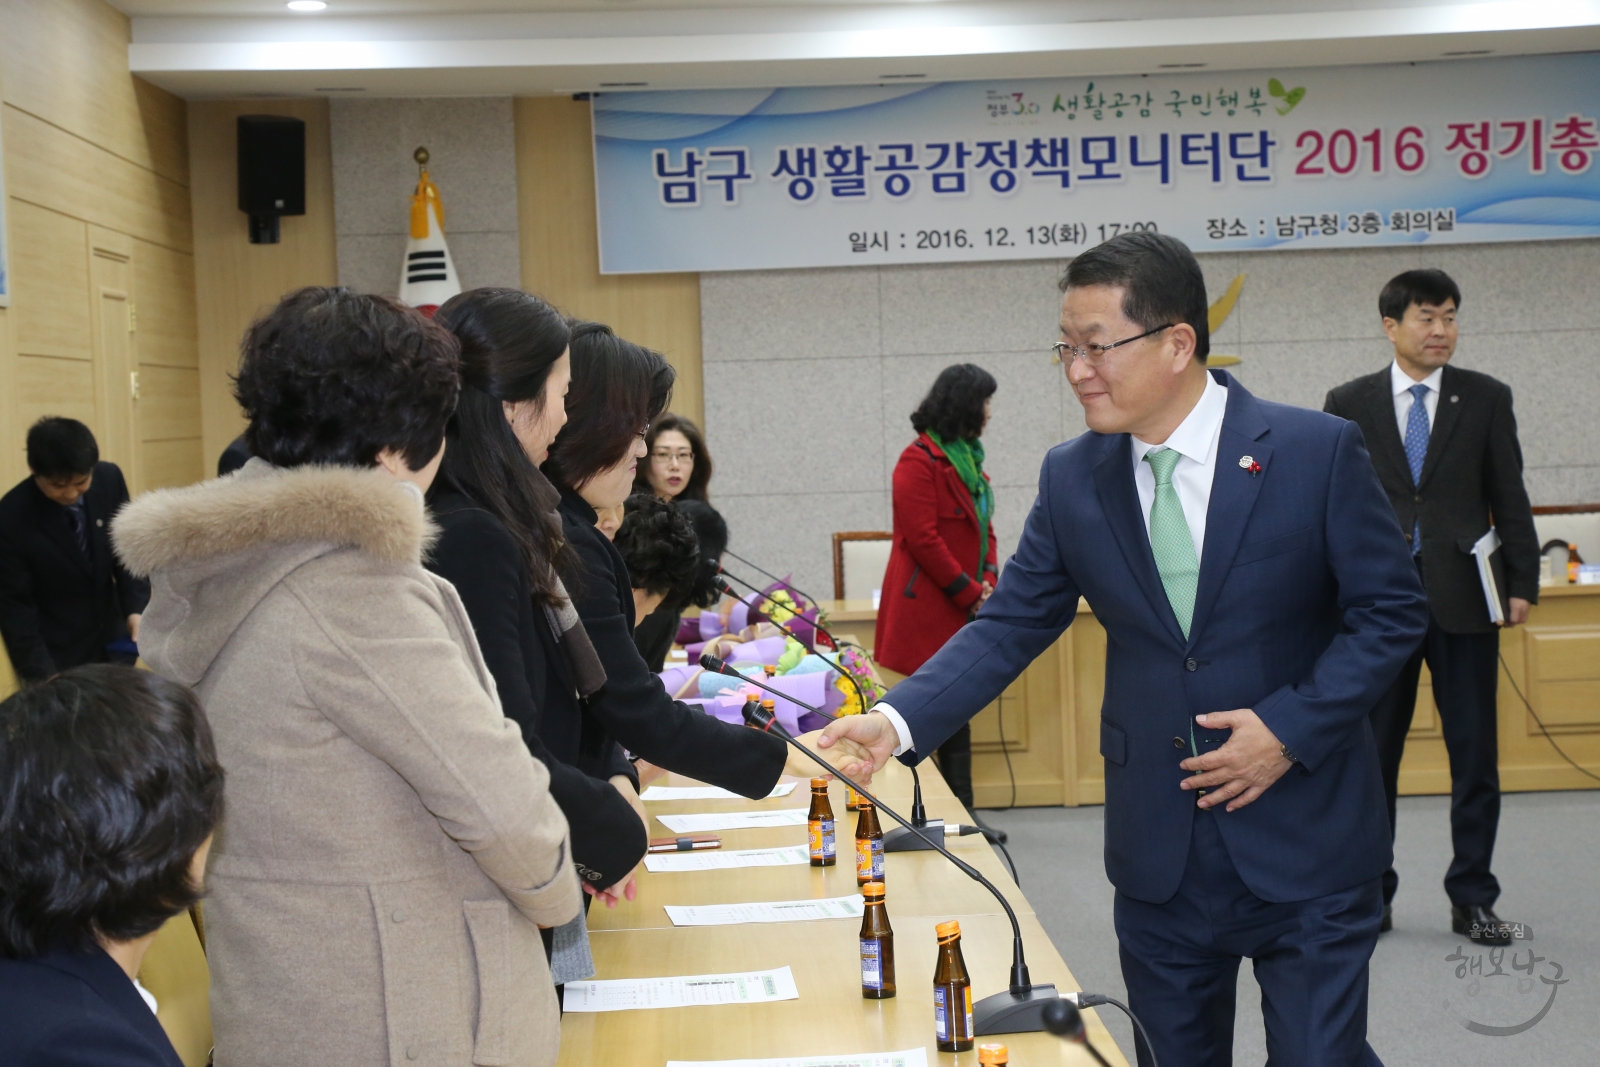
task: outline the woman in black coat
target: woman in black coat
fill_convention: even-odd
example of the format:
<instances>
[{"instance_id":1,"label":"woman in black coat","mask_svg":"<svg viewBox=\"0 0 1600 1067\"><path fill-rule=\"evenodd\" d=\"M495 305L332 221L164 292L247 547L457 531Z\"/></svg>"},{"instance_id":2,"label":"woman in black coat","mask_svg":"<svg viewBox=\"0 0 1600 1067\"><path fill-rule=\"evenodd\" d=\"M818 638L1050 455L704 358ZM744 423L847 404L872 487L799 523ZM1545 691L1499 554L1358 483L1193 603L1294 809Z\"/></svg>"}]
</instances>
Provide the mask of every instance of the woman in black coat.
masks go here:
<instances>
[{"instance_id":1,"label":"woman in black coat","mask_svg":"<svg viewBox=\"0 0 1600 1067\"><path fill-rule=\"evenodd\" d=\"M624 882L646 854L646 818L637 797L637 777L619 747L601 730L575 716L545 721L544 708L576 706L580 693L596 692L603 682L593 650L574 649L570 642L587 637L572 614L556 568L566 551L556 510L559 496L537 468L566 418L563 401L569 379L568 328L559 313L538 298L511 289L476 289L449 300L435 317L461 341L463 386L458 408L447 429L445 457L428 499L440 532L428 566L457 587L507 716L517 723L531 752L550 770L550 791L568 819L573 860L587 890L602 891Z\"/></svg>"},{"instance_id":2,"label":"woman in black coat","mask_svg":"<svg viewBox=\"0 0 1600 1067\"><path fill-rule=\"evenodd\" d=\"M566 400L567 420L541 469L559 490L563 534L573 554L572 567L562 572L575 606L606 673L606 686L580 706L574 698L545 708L545 719L596 720L639 759L755 799L768 793L782 772L809 777L816 767L770 735L722 722L671 698L647 665L632 638L635 621L631 578L620 552L596 527L597 509L621 505L631 490L638 461L644 454L644 427L665 408L676 373L661 355L616 337L608 327L594 323L574 323L571 336L571 387Z\"/></svg>"}]
</instances>

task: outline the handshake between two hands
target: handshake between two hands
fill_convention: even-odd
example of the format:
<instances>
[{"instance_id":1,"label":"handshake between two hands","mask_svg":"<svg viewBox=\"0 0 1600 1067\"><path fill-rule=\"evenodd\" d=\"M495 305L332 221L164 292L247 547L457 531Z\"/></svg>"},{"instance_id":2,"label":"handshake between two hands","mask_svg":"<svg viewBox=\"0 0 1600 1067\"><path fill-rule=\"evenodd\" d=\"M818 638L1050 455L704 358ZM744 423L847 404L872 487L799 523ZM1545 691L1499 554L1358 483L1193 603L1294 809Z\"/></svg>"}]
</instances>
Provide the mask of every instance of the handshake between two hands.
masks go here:
<instances>
[{"instance_id":1,"label":"handshake between two hands","mask_svg":"<svg viewBox=\"0 0 1600 1067\"><path fill-rule=\"evenodd\" d=\"M1232 730L1229 740L1214 751L1183 760L1178 766L1193 773L1179 784L1185 791L1203 791L1196 804L1205 809L1226 803L1226 811L1235 811L1255 801L1294 764L1284 755L1283 744L1252 709L1239 709L1196 716L1196 722L1204 728ZM901 741L890 719L877 712L839 718L817 734L810 734L798 739L807 744L815 737L818 750L841 774L867 784L872 773L883 767Z\"/></svg>"}]
</instances>

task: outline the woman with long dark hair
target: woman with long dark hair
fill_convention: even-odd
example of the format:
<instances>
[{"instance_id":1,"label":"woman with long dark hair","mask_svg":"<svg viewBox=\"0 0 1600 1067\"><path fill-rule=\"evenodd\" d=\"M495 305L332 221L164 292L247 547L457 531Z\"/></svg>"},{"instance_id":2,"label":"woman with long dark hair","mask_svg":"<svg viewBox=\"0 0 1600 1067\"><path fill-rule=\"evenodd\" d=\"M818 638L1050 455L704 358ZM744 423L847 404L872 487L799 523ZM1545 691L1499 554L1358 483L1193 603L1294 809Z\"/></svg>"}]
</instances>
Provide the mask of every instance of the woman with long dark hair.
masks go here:
<instances>
[{"instance_id":1,"label":"woman with long dark hair","mask_svg":"<svg viewBox=\"0 0 1600 1067\"><path fill-rule=\"evenodd\" d=\"M904 676L914 673L962 627L992 591L998 570L992 519L994 495L983 469L984 451L980 441L997 384L991 373L973 364L957 364L944 369L910 418L918 437L902 452L893 475L893 544L883 583L874 653L879 666ZM970 810L972 803L970 727L965 725L938 749L939 766L953 792Z\"/></svg>"},{"instance_id":2,"label":"woman with long dark hair","mask_svg":"<svg viewBox=\"0 0 1600 1067\"><path fill-rule=\"evenodd\" d=\"M583 730L580 717L547 711L573 712L605 684L606 676L559 575L569 556L557 511L559 495L538 468L566 420L564 400L570 378L569 329L559 312L543 301L519 290L480 288L455 296L438 310L434 320L452 332L461 345L462 395L446 431L446 457L428 500L441 532L428 566L457 587L508 717L517 723L530 750L551 771L550 791L569 820L574 860L588 890L601 892L627 880L646 852L646 824L628 762L608 737ZM556 982L584 977L581 951L572 970L561 951L567 940L552 936Z\"/></svg>"},{"instance_id":3,"label":"woman with long dark hair","mask_svg":"<svg viewBox=\"0 0 1600 1067\"><path fill-rule=\"evenodd\" d=\"M671 698L632 642L635 619L631 577L619 550L596 527L597 511L625 501L643 455L645 429L667 404L676 373L661 355L617 337L607 326L582 321L571 326L572 379L566 402L567 420L541 468L560 492L560 517L574 558L567 586L606 674L605 688L581 705L573 698L544 708L544 719L586 723L621 744L643 761L754 798L766 796L781 773L810 776L812 765L791 758L785 746L770 735L720 721Z\"/></svg>"},{"instance_id":4,"label":"woman with long dark hair","mask_svg":"<svg viewBox=\"0 0 1600 1067\"><path fill-rule=\"evenodd\" d=\"M664 501L673 502L692 524L698 540L699 564L695 580L687 595L664 602L650 615L640 622L635 632L636 643L653 671L661 671L676 636L683 611L689 607L710 608L716 604L720 595L716 584L720 562L728 542L728 528L723 518L709 502L708 489L714 466L699 427L685 416L667 412L652 421L645 438L647 463L641 463L634 484L635 492L647 492Z\"/></svg>"}]
</instances>

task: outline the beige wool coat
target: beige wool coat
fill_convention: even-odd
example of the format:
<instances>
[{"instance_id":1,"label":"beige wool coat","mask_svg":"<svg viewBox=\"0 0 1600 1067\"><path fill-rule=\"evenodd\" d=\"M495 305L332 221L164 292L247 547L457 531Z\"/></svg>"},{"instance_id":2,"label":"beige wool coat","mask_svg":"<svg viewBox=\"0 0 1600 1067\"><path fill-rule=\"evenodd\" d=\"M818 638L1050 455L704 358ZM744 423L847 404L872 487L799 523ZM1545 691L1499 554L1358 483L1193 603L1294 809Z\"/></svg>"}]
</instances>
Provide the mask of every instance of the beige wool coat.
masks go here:
<instances>
[{"instance_id":1,"label":"beige wool coat","mask_svg":"<svg viewBox=\"0 0 1600 1067\"><path fill-rule=\"evenodd\" d=\"M205 910L218 1067L459 1067L542 1067L556 1062L560 1018L538 928L570 921L582 904L567 845L567 823L547 791L548 777L505 716L455 589L420 566L432 529L418 494L379 471L332 467L279 470L258 459L231 477L141 496L114 523L115 546L133 572L151 577L152 597L140 631L141 654L152 669L199 691L227 774L225 818L211 854Z\"/></svg>"}]
</instances>

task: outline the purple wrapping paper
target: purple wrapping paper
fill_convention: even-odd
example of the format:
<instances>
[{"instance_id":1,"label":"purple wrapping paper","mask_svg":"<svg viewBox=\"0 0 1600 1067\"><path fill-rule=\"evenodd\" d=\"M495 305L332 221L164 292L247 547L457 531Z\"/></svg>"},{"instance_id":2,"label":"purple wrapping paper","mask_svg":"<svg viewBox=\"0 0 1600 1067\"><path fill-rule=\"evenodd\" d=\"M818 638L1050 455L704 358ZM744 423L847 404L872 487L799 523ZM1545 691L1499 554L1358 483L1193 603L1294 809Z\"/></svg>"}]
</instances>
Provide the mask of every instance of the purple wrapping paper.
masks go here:
<instances>
[{"instance_id":1,"label":"purple wrapping paper","mask_svg":"<svg viewBox=\"0 0 1600 1067\"><path fill-rule=\"evenodd\" d=\"M775 665L784 652L787 639L781 635L734 645L725 658L728 663L735 665L749 663Z\"/></svg>"},{"instance_id":2,"label":"purple wrapping paper","mask_svg":"<svg viewBox=\"0 0 1600 1067\"><path fill-rule=\"evenodd\" d=\"M684 686L702 670L698 666L682 665L675 665L661 672L658 676L669 695L674 695L683 690Z\"/></svg>"},{"instance_id":3,"label":"purple wrapping paper","mask_svg":"<svg viewBox=\"0 0 1600 1067\"><path fill-rule=\"evenodd\" d=\"M700 617L685 615L680 619L679 627L673 642L680 645L686 645L700 639L701 635L700 628Z\"/></svg>"},{"instance_id":4,"label":"purple wrapping paper","mask_svg":"<svg viewBox=\"0 0 1600 1067\"><path fill-rule=\"evenodd\" d=\"M723 629L719 615L713 610L703 610L698 621L698 633L702 642L720 635Z\"/></svg>"}]
</instances>

